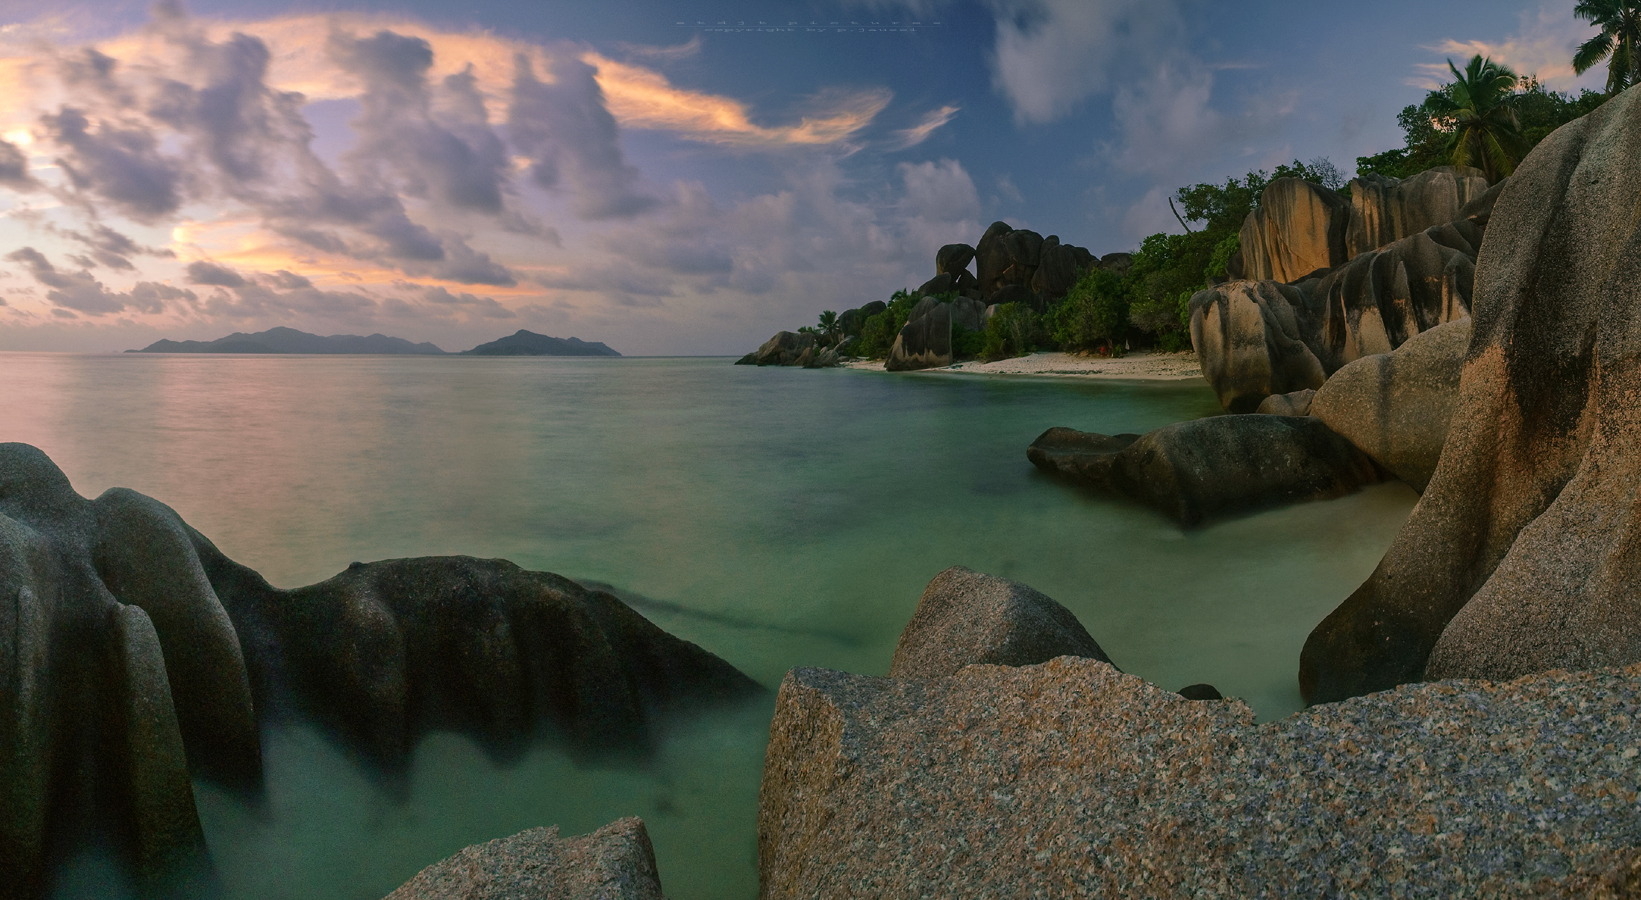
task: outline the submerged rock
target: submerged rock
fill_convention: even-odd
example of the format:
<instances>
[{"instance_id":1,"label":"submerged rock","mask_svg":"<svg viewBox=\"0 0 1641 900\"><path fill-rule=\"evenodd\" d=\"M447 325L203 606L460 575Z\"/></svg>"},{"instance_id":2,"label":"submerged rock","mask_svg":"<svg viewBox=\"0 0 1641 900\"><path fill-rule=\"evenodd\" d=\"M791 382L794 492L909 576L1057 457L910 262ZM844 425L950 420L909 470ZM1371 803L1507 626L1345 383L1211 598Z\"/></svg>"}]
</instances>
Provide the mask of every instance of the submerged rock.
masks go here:
<instances>
[{"instance_id":1,"label":"submerged rock","mask_svg":"<svg viewBox=\"0 0 1641 900\"><path fill-rule=\"evenodd\" d=\"M1311 633L1301 658L1300 685L1308 702L1330 701L1429 677L1509 677L1526 672L1625 664L1641 660L1641 544L1635 512L1641 472L1641 331L1641 248L1636 227L1641 213L1641 92L1633 88L1548 137L1521 163L1497 200L1477 269L1472 336L1459 381L1459 395L1439 464L1420 502L1373 575Z\"/></svg>"},{"instance_id":2,"label":"submerged rock","mask_svg":"<svg viewBox=\"0 0 1641 900\"><path fill-rule=\"evenodd\" d=\"M762 688L715 656L663 632L614 598L548 573L527 572L506 561L450 557L357 564L327 582L290 591L273 588L255 572L230 560L162 503L118 487L93 500L82 499L45 454L25 444L0 444L0 861L0 898L38 898L51 888L49 865L92 835L114 843L146 894L197 896L209 890L210 866L193 801L192 778L207 779L251 797L262 790L261 727L286 718L310 719L390 777L403 772L416 739L433 729L471 734L497 758L514 757L539 736L557 734L583 755L645 751L654 717L668 707L754 695Z\"/></svg>"},{"instance_id":3,"label":"submerged rock","mask_svg":"<svg viewBox=\"0 0 1641 900\"><path fill-rule=\"evenodd\" d=\"M1111 661L1070 610L1025 584L979 573L956 565L938 574L925 589L913 617L901 634L889 671L890 678L934 678L951 674L966 666L981 664L1017 666L1032 664L1067 655Z\"/></svg>"},{"instance_id":4,"label":"submerged rock","mask_svg":"<svg viewBox=\"0 0 1641 900\"><path fill-rule=\"evenodd\" d=\"M1233 514L1273 505L1342 496L1381 479L1371 459L1313 417L1247 416L1215 416L1166 426L1143 435L1102 435L1052 427L1029 447L1027 457L1038 468L1103 491L1126 496L1146 504L1190 527L1212 517Z\"/></svg>"},{"instance_id":5,"label":"submerged rock","mask_svg":"<svg viewBox=\"0 0 1641 900\"><path fill-rule=\"evenodd\" d=\"M1626 877L1641 834L1635 762L1617 749L1641 746L1641 668L1532 677L1511 683L1451 682L1416 686L1318 708L1261 726L1241 701L1193 702L1093 660L1065 658L1029 667L974 666L934 680L881 679L816 669L793 669L780 687L758 807L761 898L1003 897L1394 896L1418 891L1445 897L1583 896L1604 881Z\"/></svg>"},{"instance_id":6,"label":"submerged rock","mask_svg":"<svg viewBox=\"0 0 1641 900\"><path fill-rule=\"evenodd\" d=\"M1458 401L1459 375L1471 334L1471 321L1467 318L1437 326L1410 339L1393 352L1363 357L1338 370L1316 393L1310 404L1311 413L1405 482L1422 493L1435 471L1448 432L1448 423Z\"/></svg>"},{"instance_id":7,"label":"submerged rock","mask_svg":"<svg viewBox=\"0 0 1641 900\"><path fill-rule=\"evenodd\" d=\"M556 826L532 829L513 836L468 847L441 862L430 865L384 900L663 900L653 849L642 820L627 817L581 837L562 838Z\"/></svg>"}]
</instances>

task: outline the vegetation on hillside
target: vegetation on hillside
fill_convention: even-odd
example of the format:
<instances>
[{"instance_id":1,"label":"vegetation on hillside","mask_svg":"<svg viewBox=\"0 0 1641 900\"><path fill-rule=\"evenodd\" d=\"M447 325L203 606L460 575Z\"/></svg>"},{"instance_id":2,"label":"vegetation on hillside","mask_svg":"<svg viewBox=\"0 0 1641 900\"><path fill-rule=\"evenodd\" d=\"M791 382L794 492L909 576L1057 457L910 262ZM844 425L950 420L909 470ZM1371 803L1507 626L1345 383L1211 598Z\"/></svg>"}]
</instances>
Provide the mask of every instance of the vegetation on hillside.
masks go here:
<instances>
[{"instance_id":1,"label":"vegetation on hillside","mask_svg":"<svg viewBox=\"0 0 1641 900\"><path fill-rule=\"evenodd\" d=\"M1170 351L1190 348L1188 302L1194 293L1228 278L1230 263L1240 252L1239 231L1271 180L1298 176L1349 198L1347 179L1327 158L1276 166L1275 172L1253 171L1240 178L1179 188L1169 203L1186 233L1146 236L1125 272L1096 268L1085 272L1066 297L1040 312L1020 303L997 306L982 333L954 327L953 346L957 357L995 359L1052 348L1119 354L1132 345ZM1405 146L1356 159L1358 177L1374 173L1403 179L1444 164L1479 168L1492 183L1510 174L1531 148L1562 125L1588 114L1613 94L1641 80L1641 0L1580 0L1576 13L1603 30L1579 48L1573 63L1580 73L1606 61L1609 67L1608 92L1561 93L1478 54L1461 69L1449 60L1453 78L1398 114ZM852 324L824 318L816 333L857 335L845 352L870 358L885 357L919 297L902 289L892 297L886 309Z\"/></svg>"}]
</instances>

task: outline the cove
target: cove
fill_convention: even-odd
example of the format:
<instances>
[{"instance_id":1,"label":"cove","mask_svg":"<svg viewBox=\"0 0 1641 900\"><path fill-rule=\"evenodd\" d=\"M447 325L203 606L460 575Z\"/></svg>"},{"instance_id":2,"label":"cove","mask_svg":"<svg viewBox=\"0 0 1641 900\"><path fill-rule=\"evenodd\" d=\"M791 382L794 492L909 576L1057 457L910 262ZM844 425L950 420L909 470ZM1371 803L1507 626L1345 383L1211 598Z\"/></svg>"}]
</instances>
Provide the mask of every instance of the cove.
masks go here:
<instances>
[{"instance_id":1,"label":"cove","mask_svg":"<svg viewBox=\"0 0 1641 900\"><path fill-rule=\"evenodd\" d=\"M1248 701L1264 719L1297 709L1296 662L1305 634L1373 569L1416 498L1401 484L1381 485L1340 500L1269 511L1184 531L1141 507L1082 493L1036 473L1023 450L1048 426L1134 433L1219 411L1207 385L736 368L719 359L431 359L378 357L155 357L0 354L0 440L30 442L52 456L84 496L125 485L166 502L228 554L284 588L325 580L357 560L467 553L610 585L654 623L721 656L770 688L798 664L881 675L927 580L952 563L1026 582L1072 609L1120 667L1171 689L1203 680ZM551 823L574 835L628 814L646 819L669 897L751 897L755 892L755 803L770 704L710 712L675 723L654 760L591 764L544 745L512 767L496 767L464 739L436 735L418 748L408 800L395 802L313 730L293 726L265 733L270 799L260 811L195 785L211 850L232 897L380 897L425 866L468 844ZM94 860L63 891L98 882Z\"/></svg>"}]
</instances>

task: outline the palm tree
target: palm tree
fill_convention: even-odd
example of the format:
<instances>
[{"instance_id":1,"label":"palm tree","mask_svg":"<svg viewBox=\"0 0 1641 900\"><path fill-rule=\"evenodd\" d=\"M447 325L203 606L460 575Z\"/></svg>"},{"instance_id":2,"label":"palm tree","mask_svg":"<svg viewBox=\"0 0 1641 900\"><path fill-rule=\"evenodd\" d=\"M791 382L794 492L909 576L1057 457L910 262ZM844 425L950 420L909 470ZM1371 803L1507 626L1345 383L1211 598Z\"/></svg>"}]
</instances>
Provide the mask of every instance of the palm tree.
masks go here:
<instances>
[{"instance_id":1,"label":"palm tree","mask_svg":"<svg viewBox=\"0 0 1641 900\"><path fill-rule=\"evenodd\" d=\"M1576 73L1582 74L1606 59L1608 63L1607 94L1614 94L1641 81L1641 0L1579 0L1573 13L1601 29L1599 33L1582 44L1575 53L1573 63Z\"/></svg>"},{"instance_id":2,"label":"palm tree","mask_svg":"<svg viewBox=\"0 0 1641 900\"><path fill-rule=\"evenodd\" d=\"M1454 127L1447 145L1451 163L1456 166L1472 166L1482 170L1491 184L1511 173L1528 148L1520 129L1519 120L1511 104L1520 77L1507 67L1476 54L1468 63L1464 72L1460 72L1449 59L1447 63L1456 80L1431 99L1434 111L1451 119Z\"/></svg>"},{"instance_id":3,"label":"palm tree","mask_svg":"<svg viewBox=\"0 0 1641 900\"><path fill-rule=\"evenodd\" d=\"M819 317L819 331L829 340L834 340L839 327L839 318L837 312L828 310L821 313Z\"/></svg>"}]
</instances>

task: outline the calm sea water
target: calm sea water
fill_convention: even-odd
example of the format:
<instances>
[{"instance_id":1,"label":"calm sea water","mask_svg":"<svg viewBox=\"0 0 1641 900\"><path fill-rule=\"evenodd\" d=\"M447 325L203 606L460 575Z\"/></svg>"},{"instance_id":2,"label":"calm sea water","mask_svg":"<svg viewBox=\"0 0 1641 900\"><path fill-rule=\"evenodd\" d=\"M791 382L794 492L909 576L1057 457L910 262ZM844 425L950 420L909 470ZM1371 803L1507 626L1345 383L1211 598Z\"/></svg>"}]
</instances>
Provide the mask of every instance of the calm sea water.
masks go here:
<instances>
[{"instance_id":1,"label":"calm sea water","mask_svg":"<svg viewBox=\"0 0 1641 900\"><path fill-rule=\"evenodd\" d=\"M1417 498L1403 485L1380 486L1343 499L1260 513L1186 533L1142 507L1085 494L1036 473L1024 449L1047 426L1134 433L1219 411L1206 385L735 367L720 359L466 359L371 357L96 356L0 353L0 441L25 441L45 449L87 497L119 485L162 499L231 556L285 588L325 579L355 561L443 553L508 558L526 567L610 583L646 599L640 610L663 628L712 650L773 689L789 667L808 664L881 675L928 579L953 563L1030 583L1072 609L1120 667L1170 689L1203 680L1249 701L1263 719L1298 709L1298 652L1309 629L1370 573ZM234 898L379 898L425 866L469 844L548 824L579 835L627 814L645 818L667 894L678 899L755 896L756 801L770 702L675 723L653 765L586 767L545 746L514 767L496 769L464 738L436 735L418 748L411 800L401 805L380 794L319 735L299 727L268 732L269 805L252 811L203 784L195 788L214 857ZM65 881L63 896L98 893L99 867L87 861Z\"/></svg>"}]
</instances>

